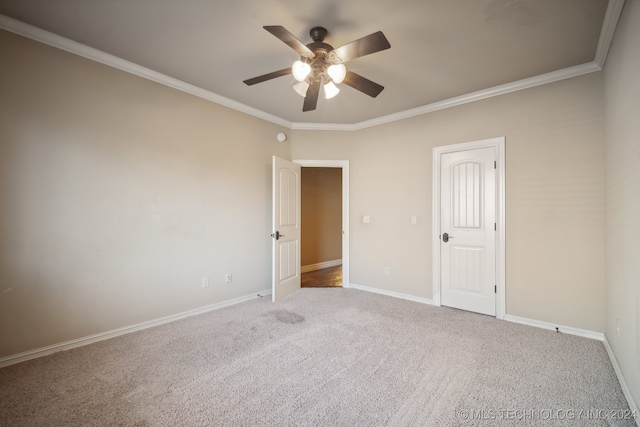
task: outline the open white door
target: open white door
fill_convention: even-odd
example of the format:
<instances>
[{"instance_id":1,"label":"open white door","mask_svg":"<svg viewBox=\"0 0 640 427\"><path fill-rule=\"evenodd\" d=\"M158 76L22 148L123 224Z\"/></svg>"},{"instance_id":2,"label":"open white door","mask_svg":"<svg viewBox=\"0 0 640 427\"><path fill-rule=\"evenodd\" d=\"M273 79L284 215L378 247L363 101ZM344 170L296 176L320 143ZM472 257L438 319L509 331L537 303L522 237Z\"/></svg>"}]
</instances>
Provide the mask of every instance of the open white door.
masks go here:
<instances>
[{"instance_id":1,"label":"open white door","mask_svg":"<svg viewBox=\"0 0 640 427\"><path fill-rule=\"evenodd\" d=\"M274 302L300 289L300 200L301 166L284 159L273 156L273 211L272 228L273 232L272 259L272 298Z\"/></svg>"},{"instance_id":2,"label":"open white door","mask_svg":"<svg viewBox=\"0 0 640 427\"><path fill-rule=\"evenodd\" d=\"M496 150L492 147L446 153L441 155L441 214L440 218L441 296L442 305L489 315L496 316L496 294L497 290L496 271Z\"/></svg>"}]
</instances>

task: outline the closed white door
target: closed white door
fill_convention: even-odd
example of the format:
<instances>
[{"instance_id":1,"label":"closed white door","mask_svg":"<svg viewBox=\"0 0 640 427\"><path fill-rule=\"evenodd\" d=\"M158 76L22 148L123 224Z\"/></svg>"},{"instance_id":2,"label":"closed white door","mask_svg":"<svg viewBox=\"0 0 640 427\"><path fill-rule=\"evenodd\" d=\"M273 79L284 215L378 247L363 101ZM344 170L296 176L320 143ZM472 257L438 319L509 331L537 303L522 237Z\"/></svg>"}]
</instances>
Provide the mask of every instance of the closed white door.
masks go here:
<instances>
[{"instance_id":1,"label":"closed white door","mask_svg":"<svg viewBox=\"0 0 640 427\"><path fill-rule=\"evenodd\" d=\"M286 160L273 156L273 206L272 235L273 240L272 253L272 298L274 302L293 292L300 290L300 198L301 166Z\"/></svg>"},{"instance_id":2,"label":"closed white door","mask_svg":"<svg viewBox=\"0 0 640 427\"><path fill-rule=\"evenodd\" d=\"M441 287L441 305L496 316L496 310L496 153L494 148L482 148L441 154L441 210L440 223Z\"/></svg>"}]
</instances>

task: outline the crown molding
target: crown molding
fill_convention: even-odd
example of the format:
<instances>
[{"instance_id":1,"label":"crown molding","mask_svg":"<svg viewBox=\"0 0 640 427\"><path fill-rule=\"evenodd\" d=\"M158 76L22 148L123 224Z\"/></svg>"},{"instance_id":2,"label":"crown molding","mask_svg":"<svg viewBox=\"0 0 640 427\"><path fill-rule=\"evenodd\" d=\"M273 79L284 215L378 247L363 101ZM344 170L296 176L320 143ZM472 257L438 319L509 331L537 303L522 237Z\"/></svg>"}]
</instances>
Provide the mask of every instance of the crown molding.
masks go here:
<instances>
[{"instance_id":1,"label":"crown molding","mask_svg":"<svg viewBox=\"0 0 640 427\"><path fill-rule=\"evenodd\" d=\"M609 0L595 56L594 61L494 87L395 113L352 124L291 122L281 118L150 69L28 24L0 14L0 28L31 39L135 75L244 113L293 130L356 131L445 109L505 94L567 79L602 70L606 59L625 0Z\"/></svg>"},{"instance_id":2,"label":"crown molding","mask_svg":"<svg viewBox=\"0 0 640 427\"><path fill-rule=\"evenodd\" d=\"M356 131L421 115L493 97L571 78L603 70L595 61L587 63L563 69L501 85L418 107L387 115L353 124L306 123L292 123L292 129L299 130L343 130Z\"/></svg>"},{"instance_id":3,"label":"crown molding","mask_svg":"<svg viewBox=\"0 0 640 427\"><path fill-rule=\"evenodd\" d=\"M407 110L354 124L352 130L358 130L413 117L478 101L505 94L535 87L575 77L594 72L601 71L602 68L594 62L591 62L555 71L482 90Z\"/></svg>"},{"instance_id":4,"label":"crown molding","mask_svg":"<svg viewBox=\"0 0 640 427\"><path fill-rule=\"evenodd\" d=\"M281 118L193 85L99 50L58 35L4 15L0 14L0 28L25 37L77 55L155 82L241 112L291 129L292 123Z\"/></svg>"},{"instance_id":5,"label":"crown molding","mask_svg":"<svg viewBox=\"0 0 640 427\"><path fill-rule=\"evenodd\" d=\"M601 32L598 43L594 61L603 69L608 52L611 45L615 31L626 0L609 0L603 23Z\"/></svg>"},{"instance_id":6,"label":"crown molding","mask_svg":"<svg viewBox=\"0 0 640 427\"><path fill-rule=\"evenodd\" d=\"M358 130L354 127L358 124L350 124L328 123L309 123L293 122L291 128L293 130L315 130L338 131L349 131Z\"/></svg>"}]
</instances>

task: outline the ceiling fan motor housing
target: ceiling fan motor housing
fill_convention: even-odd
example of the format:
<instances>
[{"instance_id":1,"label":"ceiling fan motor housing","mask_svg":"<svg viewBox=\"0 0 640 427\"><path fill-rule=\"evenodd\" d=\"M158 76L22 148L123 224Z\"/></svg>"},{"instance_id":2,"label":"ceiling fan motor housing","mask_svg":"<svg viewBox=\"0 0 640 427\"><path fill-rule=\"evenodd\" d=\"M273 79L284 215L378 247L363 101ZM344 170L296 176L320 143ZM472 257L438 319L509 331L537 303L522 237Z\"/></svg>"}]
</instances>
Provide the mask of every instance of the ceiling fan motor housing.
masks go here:
<instances>
[{"instance_id":1,"label":"ceiling fan motor housing","mask_svg":"<svg viewBox=\"0 0 640 427\"><path fill-rule=\"evenodd\" d=\"M310 64L312 69L312 73L310 73L310 83L317 82L323 77L328 80L326 73L327 67L336 61L335 54L333 59L329 53L334 50L332 46L323 42L328 33L326 29L322 27L315 27L310 30L310 35L313 41L313 42L306 45L314 54L314 58L309 58L301 57L301 60Z\"/></svg>"}]
</instances>

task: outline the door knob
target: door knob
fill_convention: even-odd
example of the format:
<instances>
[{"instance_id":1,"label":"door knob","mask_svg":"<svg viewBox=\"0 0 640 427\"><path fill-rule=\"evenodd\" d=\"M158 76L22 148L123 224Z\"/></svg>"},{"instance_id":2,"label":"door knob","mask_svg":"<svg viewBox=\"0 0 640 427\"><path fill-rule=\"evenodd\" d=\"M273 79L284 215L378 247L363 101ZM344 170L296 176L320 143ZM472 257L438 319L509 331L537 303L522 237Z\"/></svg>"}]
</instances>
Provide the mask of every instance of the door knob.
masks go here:
<instances>
[{"instance_id":1,"label":"door knob","mask_svg":"<svg viewBox=\"0 0 640 427\"><path fill-rule=\"evenodd\" d=\"M444 243L448 242L450 238L453 238L453 236L449 236L448 233L445 232L442 236L442 239Z\"/></svg>"},{"instance_id":2,"label":"door knob","mask_svg":"<svg viewBox=\"0 0 640 427\"><path fill-rule=\"evenodd\" d=\"M279 231L277 231L273 234L271 234L271 237L273 237L277 240L279 240L280 237L285 237L284 235L279 233Z\"/></svg>"}]
</instances>

